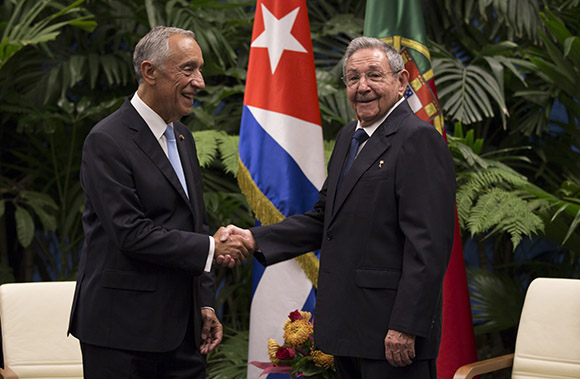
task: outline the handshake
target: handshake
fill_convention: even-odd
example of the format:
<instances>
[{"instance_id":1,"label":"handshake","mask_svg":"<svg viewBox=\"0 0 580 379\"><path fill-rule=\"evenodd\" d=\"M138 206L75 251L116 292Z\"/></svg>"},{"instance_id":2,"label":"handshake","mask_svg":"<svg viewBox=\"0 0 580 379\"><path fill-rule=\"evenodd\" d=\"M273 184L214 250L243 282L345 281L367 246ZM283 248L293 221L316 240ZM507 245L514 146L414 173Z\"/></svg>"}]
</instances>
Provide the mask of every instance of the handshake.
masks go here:
<instances>
[{"instance_id":1,"label":"handshake","mask_svg":"<svg viewBox=\"0 0 580 379\"><path fill-rule=\"evenodd\" d=\"M249 230L240 228L233 225L229 225L226 227L220 227L213 237L215 242L214 262L224 267L232 268L235 265L239 265L257 249L257 244L252 234Z\"/></svg>"}]
</instances>

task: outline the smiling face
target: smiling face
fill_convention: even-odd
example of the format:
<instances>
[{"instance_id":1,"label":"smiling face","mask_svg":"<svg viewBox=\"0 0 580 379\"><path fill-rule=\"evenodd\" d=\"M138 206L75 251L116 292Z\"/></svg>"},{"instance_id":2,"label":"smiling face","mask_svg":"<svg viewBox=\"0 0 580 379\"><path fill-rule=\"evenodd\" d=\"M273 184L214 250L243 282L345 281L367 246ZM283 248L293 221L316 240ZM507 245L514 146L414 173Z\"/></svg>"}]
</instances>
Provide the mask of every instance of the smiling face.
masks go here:
<instances>
[{"instance_id":1,"label":"smiling face","mask_svg":"<svg viewBox=\"0 0 580 379\"><path fill-rule=\"evenodd\" d=\"M168 56L161 66L157 67L149 61L144 61L142 65L143 78L146 83L140 96L146 103L168 123L175 121L189 114L194 101L194 96L198 90L203 89L205 85L201 71L203 60L201 49L194 39L180 34L173 34L168 39Z\"/></svg>"},{"instance_id":2,"label":"smiling face","mask_svg":"<svg viewBox=\"0 0 580 379\"><path fill-rule=\"evenodd\" d=\"M360 80L355 86L347 86L347 95L352 107L353 108L362 127L366 127L383 117L394 104L403 96L408 80L408 72L405 70L400 71L397 75L390 74L391 70L388 59L385 54L381 49L369 48L366 48L355 51L350 57L346 65L346 74L353 73L360 74ZM370 71L380 71L389 73L382 82L376 82L368 81L364 74Z\"/></svg>"}]
</instances>

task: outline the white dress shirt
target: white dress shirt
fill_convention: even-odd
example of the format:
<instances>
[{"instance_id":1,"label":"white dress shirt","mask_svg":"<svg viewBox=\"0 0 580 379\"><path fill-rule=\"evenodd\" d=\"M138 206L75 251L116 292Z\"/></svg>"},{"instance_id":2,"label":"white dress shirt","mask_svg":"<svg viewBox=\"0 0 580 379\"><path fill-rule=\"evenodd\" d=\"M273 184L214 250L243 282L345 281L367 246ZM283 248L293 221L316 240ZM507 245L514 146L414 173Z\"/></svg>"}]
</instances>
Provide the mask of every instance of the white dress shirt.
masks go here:
<instances>
[{"instance_id":1,"label":"white dress shirt","mask_svg":"<svg viewBox=\"0 0 580 379\"><path fill-rule=\"evenodd\" d=\"M386 119L394 109L402 103L405 99L403 96L402 98L391 107L384 117L383 117L379 120L368 126L363 128L370 138L372 135L376 130ZM360 145L357 153L357 157L358 155L368 140L368 139L361 143ZM360 121L359 119L355 128L355 131L360 128L362 128L360 125Z\"/></svg>"}]
</instances>

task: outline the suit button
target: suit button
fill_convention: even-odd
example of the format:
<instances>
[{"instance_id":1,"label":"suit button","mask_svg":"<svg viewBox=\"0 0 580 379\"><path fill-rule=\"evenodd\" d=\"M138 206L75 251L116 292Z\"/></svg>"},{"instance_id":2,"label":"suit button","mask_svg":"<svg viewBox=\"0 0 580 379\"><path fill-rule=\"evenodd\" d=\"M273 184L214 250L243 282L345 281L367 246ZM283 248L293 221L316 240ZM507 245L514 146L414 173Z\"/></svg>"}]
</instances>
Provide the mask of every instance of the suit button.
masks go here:
<instances>
[{"instance_id":1,"label":"suit button","mask_svg":"<svg viewBox=\"0 0 580 379\"><path fill-rule=\"evenodd\" d=\"M327 240L330 241L333 239L333 234L332 232L328 232L327 235Z\"/></svg>"}]
</instances>

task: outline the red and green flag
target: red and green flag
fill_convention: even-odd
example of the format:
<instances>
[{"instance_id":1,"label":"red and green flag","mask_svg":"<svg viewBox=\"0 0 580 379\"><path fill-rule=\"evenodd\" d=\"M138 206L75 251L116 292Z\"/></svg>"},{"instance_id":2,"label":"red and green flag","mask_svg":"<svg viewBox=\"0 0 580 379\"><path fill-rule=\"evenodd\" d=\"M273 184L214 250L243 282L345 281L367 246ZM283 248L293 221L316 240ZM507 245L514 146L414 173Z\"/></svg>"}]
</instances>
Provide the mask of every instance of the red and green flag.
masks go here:
<instances>
[{"instance_id":1,"label":"red and green flag","mask_svg":"<svg viewBox=\"0 0 580 379\"><path fill-rule=\"evenodd\" d=\"M441 111L437 95L428 47L423 17L421 0L367 0L364 29L364 35L383 39L401 51L406 69L410 72L409 83L405 95L409 104L417 116L434 125L445 138L445 133ZM443 291L443 324L441 345L437 365L438 379L451 379L458 368L465 364L471 363L477 360L477 356L461 240L459 227L456 214L455 237L451 257L444 280Z\"/></svg>"}]
</instances>

